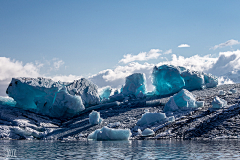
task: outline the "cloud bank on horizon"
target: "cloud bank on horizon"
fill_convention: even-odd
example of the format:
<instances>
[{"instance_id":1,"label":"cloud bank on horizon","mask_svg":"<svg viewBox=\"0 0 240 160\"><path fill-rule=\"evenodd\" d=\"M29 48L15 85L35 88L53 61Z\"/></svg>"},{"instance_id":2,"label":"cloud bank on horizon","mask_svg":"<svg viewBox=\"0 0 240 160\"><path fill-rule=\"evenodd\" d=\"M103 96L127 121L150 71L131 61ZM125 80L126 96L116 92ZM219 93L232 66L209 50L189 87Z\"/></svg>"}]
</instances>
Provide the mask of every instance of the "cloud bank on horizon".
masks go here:
<instances>
[{"instance_id":1,"label":"cloud bank on horizon","mask_svg":"<svg viewBox=\"0 0 240 160\"><path fill-rule=\"evenodd\" d=\"M151 76L152 70L155 65L158 66L165 64L168 64L185 67L189 69L213 74L220 77L219 79L220 83L224 84L229 83L240 83L240 50L223 52L219 52L218 57L213 57L209 55L202 56L196 55L190 57L178 56L172 53L172 48L164 52L159 49L152 49L148 52L141 52L136 55L129 54L122 56L124 57L118 62L124 64L120 65L119 64L113 69L108 69L101 71L98 73L84 78L88 78L96 84L101 88L106 86L110 86L113 88L120 88L125 82L125 77L126 77L134 73L145 73L147 81L147 88L150 92L153 88L151 81ZM33 63L28 63L24 64L20 61L12 60L6 57L0 57L0 74L2 75L0 78L0 96L6 96L5 92L8 85L12 77L45 77L50 78L56 81L70 82L83 77L80 75L55 75L49 76L46 74L41 74L41 70L45 64L37 62ZM57 70L64 66L64 61L56 58L55 59L48 61L47 67L51 70ZM172 59L163 61L156 64L145 62L152 59L167 59L163 57L166 55L171 53ZM237 40L228 40L230 41L213 46L216 48L222 48L220 47L235 45L239 43ZM142 64L135 61L141 61L145 63Z\"/></svg>"}]
</instances>

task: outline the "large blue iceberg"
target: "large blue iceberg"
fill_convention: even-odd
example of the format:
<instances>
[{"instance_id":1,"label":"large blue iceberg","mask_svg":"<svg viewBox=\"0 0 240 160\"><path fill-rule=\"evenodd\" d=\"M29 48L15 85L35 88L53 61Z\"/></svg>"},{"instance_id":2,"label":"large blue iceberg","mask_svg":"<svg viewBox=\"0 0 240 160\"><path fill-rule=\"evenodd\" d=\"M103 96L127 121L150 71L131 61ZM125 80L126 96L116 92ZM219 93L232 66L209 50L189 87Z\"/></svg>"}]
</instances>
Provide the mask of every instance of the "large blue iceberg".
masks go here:
<instances>
[{"instance_id":1,"label":"large blue iceberg","mask_svg":"<svg viewBox=\"0 0 240 160\"><path fill-rule=\"evenodd\" d=\"M92 133L88 135L88 139L91 140L104 141L108 141L113 140L111 141L123 140L127 140L129 139L131 135L131 131L128 129L115 129L109 128L105 126L101 129L98 129L93 132Z\"/></svg>"},{"instance_id":2,"label":"large blue iceberg","mask_svg":"<svg viewBox=\"0 0 240 160\"><path fill-rule=\"evenodd\" d=\"M215 76L201 72L196 71L192 71L183 67L178 66L166 65L161 65L163 66L156 67L156 65L153 69L152 76L152 82L155 88L154 93L154 94L164 96L168 96L178 92L182 89L186 89L191 91L194 90L215 87L218 85L218 80Z\"/></svg>"},{"instance_id":3,"label":"large blue iceberg","mask_svg":"<svg viewBox=\"0 0 240 160\"><path fill-rule=\"evenodd\" d=\"M16 107L22 108L26 110L30 110L39 113L52 117L63 118L68 118L73 116L84 110L86 106L90 106L94 104L99 104L99 98L97 88L94 84L87 80L83 78L79 80L77 80L72 83L67 83L55 82L50 79L44 78L13 78L7 89L6 93L16 101Z\"/></svg>"},{"instance_id":4,"label":"large blue iceberg","mask_svg":"<svg viewBox=\"0 0 240 160\"><path fill-rule=\"evenodd\" d=\"M185 86L185 82L183 78L182 78L180 74L181 74L180 69L171 65L163 65L159 67L154 66L156 67L153 68L152 77L152 83L155 87L155 94L158 95L169 95L175 93L179 91Z\"/></svg>"},{"instance_id":5,"label":"large blue iceberg","mask_svg":"<svg viewBox=\"0 0 240 160\"><path fill-rule=\"evenodd\" d=\"M126 76L126 81L124 86L122 90L122 92L124 96L133 95L137 96L141 91L144 95L146 92L146 81L145 74L143 73L135 73L131 75L127 77Z\"/></svg>"}]
</instances>

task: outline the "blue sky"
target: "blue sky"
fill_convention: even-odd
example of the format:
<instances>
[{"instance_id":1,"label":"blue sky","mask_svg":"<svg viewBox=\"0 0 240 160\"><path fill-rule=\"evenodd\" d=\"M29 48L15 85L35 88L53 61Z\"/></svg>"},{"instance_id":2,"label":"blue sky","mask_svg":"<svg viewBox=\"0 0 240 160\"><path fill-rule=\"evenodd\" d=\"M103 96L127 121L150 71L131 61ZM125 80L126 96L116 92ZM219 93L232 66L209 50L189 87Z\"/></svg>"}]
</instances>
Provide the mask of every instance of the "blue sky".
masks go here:
<instances>
[{"instance_id":1,"label":"blue sky","mask_svg":"<svg viewBox=\"0 0 240 160\"><path fill-rule=\"evenodd\" d=\"M172 0L168 1L152 0L148 1L136 0L124 0L118 1L110 0L96 1L71 0L67 1L59 0L20 0L0 0L0 57L10 58L10 61L14 63L18 62L27 69L26 64L31 64L42 69L34 71L34 75L54 76L55 75L72 75L88 77L89 75L96 74L102 70L113 69L120 65L126 65L119 61L127 54L137 55L141 52L148 52L152 49L157 49L162 50L162 54L167 51L171 50L170 54L164 56L169 60L173 54L187 58L196 55L202 56L210 54L217 57L219 52L239 49L240 25L240 1L204 0L199 1L183 0ZM145 62L156 64L164 60L160 55L155 58L151 58L138 62L142 64ZM226 41L233 40L235 45L230 45L226 47L218 47L214 49L209 49ZM191 47L178 48L182 44L187 44Z\"/></svg>"}]
</instances>

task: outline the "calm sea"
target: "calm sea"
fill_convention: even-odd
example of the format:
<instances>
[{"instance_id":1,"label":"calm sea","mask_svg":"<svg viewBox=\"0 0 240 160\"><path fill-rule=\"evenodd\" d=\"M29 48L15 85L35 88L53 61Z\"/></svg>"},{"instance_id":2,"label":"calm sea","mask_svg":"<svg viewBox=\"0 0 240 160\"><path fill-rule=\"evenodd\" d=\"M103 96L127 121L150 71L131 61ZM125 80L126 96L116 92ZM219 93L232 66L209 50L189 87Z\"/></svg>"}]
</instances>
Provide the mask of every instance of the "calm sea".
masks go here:
<instances>
[{"instance_id":1,"label":"calm sea","mask_svg":"<svg viewBox=\"0 0 240 160\"><path fill-rule=\"evenodd\" d=\"M10 141L6 140L0 140L0 159L43 159L47 160L52 159L98 159L145 159L143 160L150 159L240 159L240 140L205 140L207 141L199 140L186 141L180 140L167 140L123 141L54 141L32 140L34 141L26 140L14 140Z\"/></svg>"}]
</instances>

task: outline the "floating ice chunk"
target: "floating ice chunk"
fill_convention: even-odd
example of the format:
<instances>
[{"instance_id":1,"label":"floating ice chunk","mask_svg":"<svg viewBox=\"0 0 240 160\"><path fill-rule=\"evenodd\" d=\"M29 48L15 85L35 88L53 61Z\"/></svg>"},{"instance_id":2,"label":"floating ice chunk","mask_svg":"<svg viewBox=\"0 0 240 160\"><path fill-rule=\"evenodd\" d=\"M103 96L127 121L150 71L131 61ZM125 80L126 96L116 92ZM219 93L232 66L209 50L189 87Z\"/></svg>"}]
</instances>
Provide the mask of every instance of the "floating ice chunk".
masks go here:
<instances>
[{"instance_id":1,"label":"floating ice chunk","mask_svg":"<svg viewBox=\"0 0 240 160\"><path fill-rule=\"evenodd\" d=\"M152 73L152 82L155 87L155 94L158 95L168 95L173 94L181 90L185 85L184 79L181 77L180 73L180 69L174 66L170 65L163 65L159 67L157 67L155 66Z\"/></svg>"},{"instance_id":2,"label":"floating ice chunk","mask_svg":"<svg viewBox=\"0 0 240 160\"><path fill-rule=\"evenodd\" d=\"M238 92L237 91L235 88L232 88L231 90L230 88L230 92L234 94Z\"/></svg>"},{"instance_id":3,"label":"floating ice chunk","mask_svg":"<svg viewBox=\"0 0 240 160\"><path fill-rule=\"evenodd\" d=\"M175 102L173 97L171 97L164 107L164 112L173 112L178 110L179 109Z\"/></svg>"},{"instance_id":4,"label":"floating ice chunk","mask_svg":"<svg viewBox=\"0 0 240 160\"><path fill-rule=\"evenodd\" d=\"M145 114L146 113L149 113L149 109L144 109Z\"/></svg>"},{"instance_id":5,"label":"floating ice chunk","mask_svg":"<svg viewBox=\"0 0 240 160\"><path fill-rule=\"evenodd\" d=\"M155 134L156 133L152 130L148 128L147 128L142 132L142 136L150 136Z\"/></svg>"},{"instance_id":6,"label":"floating ice chunk","mask_svg":"<svg viewBox=\"0 0 240 160\"><path fill-rule=\"evenodd\" d=\"M12 106L12 107L16 106L16 101L14 101L14 99L10 97L4 97L0 96L0 105L5 105Z\"/></svg>"},{"instance_id":7,"label":"floating ice chunk","mask_svg":"<svg viewBox=\"0 0 240 160\"><path fill-rule=\"evenodd\" d=\"M217 77L212 75L213 74L209 74L203 73L204 77L205 84L207 88L212 88L217 86L218 84L218 78Z\"/></svg>"},{"instance_id":8,"label":"floating ice chunk","mask_svg":"<svg viewBox=\"0 0 240 160\"><path fill-rule=\"evenodd\" d=\"M91 125L94 125L101 124L102 120L102 118L100 118L100 113L96 111L93 110L89 115L89 121Z\"/></svg>"},{"instance_id":9,"label":"floating ice chunk","mask_svg":"<svg viewBox=\"0 0 240 160\"><path fill-rule=\"evenodd\" d=\"M198 107L203 107L204 105L204 101L196 101L197 108Z\"/></svg>"},{"instance_id":10,"label":"floating ice chunk","mask_svg":"<svg viewBox=\"0 0 240 160\"><path fill-rule=\"evenodd\" d=\"M134 95L137 96L141 91L144 95L146 92L146 81L145 74L143 73L135 73L127 77L126 78L125 87L124 85L122 93L126 96L130 95Z\"/></svg>"},{"instance_id":11,"label":"floating ice chunk","mask_svg":"<svg viewBox=\"0 0 240 160\"><path fill-rule=\"evenodd\" d=\"M113 122L115 123L110 123L106 126L110 128L115 128L121 126L121 123L119 122Z\"/></svg>"},{"instance_id":12,"label":"floating ice chunk","mask_svg":"<svg viewBox=\"0 0 240 160\"><path fill-rule=\"evenodd\" d=\"M141 118L141 119L138 120L137 125L142 126L157 123L155 122L160 122L165 120L166 118L166 117L165 113L151 113L147 112L143 114Z\"/></svg>"},{"instance_id":13,"label":"floating ice chunk","mask_svg":"<svg viewBox=\"0 0 240 160\"><path fill-rule=\"evenodd\" d=\"M174 122L175 121L175 117L174 116L170 116L169 118L168 116L168 121L170 122Z\"/></svg>"},{"instance_id":14,"label":"floating ice chunk","mask_svg":"<svg viewBox=\"0 0 240 160\"><path fill-rule=\"evenodd\" d=\"M227 93L225 91L221 90L219 90L218 93L220 95L225 95Z\"/></svg>"},{"instance_id":15,"label":"floating ice chunk","mask_svg":"<svg viewBox=\"0 0 240 160\"><path fill-rule=\"evenodd\" d=\"M187 90L186 89L182 89L182 90L169 99L169 100L164 107L164 112L170 112L176 111L179 109L185 110L184 109L200 107L204 106L204 101L196 101L196 100L193 94Z\"/></svg>"},{"instance_id":16,"label":"floating ice chunk","mask_svg":"<svg viewBox=\"0 0 240 160\"><path fill-rule=\"evenodd\" d=\"M131 135L131 131L128 129L112 129L105 126L101 129L98 129L93 132L90 134L89 134L88 138L89 140L106 141L115 140L113 141L122 140L127 140L129 139Z\"/></svg>"},{"instance_id":17,"label":"floating ice chunk","mask_svg":"<svg viewBox=\"0 0 240 160\"><path fill-rule=\"evenodd\" d=\"M196 100L193 94L187 90L186 89L182 89L181 91L173 96L174 100L176 104L179 108L193 108L197 107L196 102Z\"/></svg>"},{"instance_id":18,"label":"floating ice chunk","mask_svg":"<svg viewBox=\"0 0 240 160\"><path fill-rule=\"evenodd\" d=\"M223 107L227 105L227 101L225 101L225 100L220 98L217 96L213 99L212 104L212 108L214 108L218 109Z\"/></svg>"},{"instance_id":19,"label":"floating ice chunk","mask_svg":"<svg viewBox=\"0 0 240 160\"><path fill-rule=\"evenodd\" d=\"M111 87L109 86L99 89L99 95L102 100L104 99L108 99L112 91Z\"/></svg>"},{"instance_id":20,"label":"floating ice chunk","mask_svg":"<svg viewBox=\"0 0 240 160\"><path fill-rule=\"evenodd\" d=\"M200 72L194 71L186 70L182 72L181 71L181 76L184 80L185 84L184 88L191 91L193 90L202 89L205 87L204 82L204 77Z\"/></svg>"}]
</instances>

